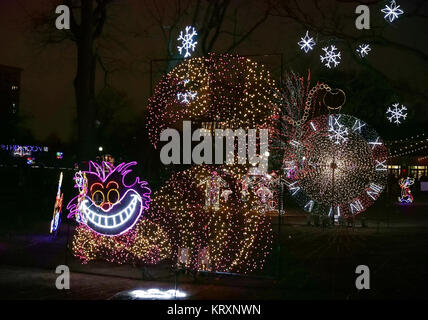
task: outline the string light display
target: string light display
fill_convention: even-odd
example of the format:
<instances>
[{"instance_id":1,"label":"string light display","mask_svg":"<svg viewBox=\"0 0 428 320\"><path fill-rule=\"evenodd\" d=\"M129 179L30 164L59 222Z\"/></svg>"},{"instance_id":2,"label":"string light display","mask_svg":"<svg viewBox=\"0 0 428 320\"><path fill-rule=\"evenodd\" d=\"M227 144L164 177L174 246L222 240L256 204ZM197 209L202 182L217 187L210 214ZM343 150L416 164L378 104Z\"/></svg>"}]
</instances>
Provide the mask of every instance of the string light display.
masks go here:
<instances>
[{"instance_id":1,"label":"string light display","mask_svg":"<svg viewBox=\"0 0 428 320\"><path fill-rule=\"evenodd\" d=\"M414 184L415 180L416 179L412 178L406 177L408 178L402 178L399 180L399 184L401 189L401 195L402 196L398 197L398 201L402 203L412 203L414 200L414 198L411 192L410 186Z\"/></svg>"},{"instance_id":2,"label":"string light display","mask_svg":"<svg viewBox=\"0 0 428 320\"><path fill-rule=\"evenodd\" d=\"M254 195L250 196L247 201L242 201L240 197L241 192L238 173L246 169L233 166L212 168L207 166L196 166L185 171L173 174L169 181L158 191L154 193L153 199L149 213L149 219L163 228L170 238L174 258L187 268L195 270L203 270L223 272L234 272L247 273L261 268L267 256L270 252L272 243L272 232L269 218L253 209L257 205ZM227 198L220 197L218 209L211 206L206 207L206 184L200 183L213 177L213 170L218 174L215 174L227 183L230 192Z\"/></svg>"},{"instance_id":3,"label":"string light display","mask_svg":"<svg viewBox=\"0 0 428 320\"><path fill-rule=\"evenodd\" d=\"M296 152L283 161L288 164L287 169L293 168L293 174L286 173L286 184L291 194L304 209L307 213L334 216L350 216L359 214L366 210L380 195L386 186L387 166L387 150L383 142L376 132L361 120L351 116L342 114L320 116L306 122L302 128L302 136L295 146ZM330 117L334 117L341 125L348 129L348 139L340 145L335 143L329 138Z\"/></svg>"},{"instance_id":4,"label":"string light display","mask_svg":"<svg viewBox=\"0 0 428 320\"><path fill-rule=\"evenodd\" d=\"M280 187L280 179L275 171L270 173L257 172L253 173L249 170L245 175L241 174L236 174L241 185L241 201L247 201L248 197L252 196L255 200L253 209L262 214L277 214L278 210L278 191Z\"/></svg>"},{"instance_id":5,"label":"string light display","mask_svg":"<svg viewBox=\"0 0 428 320\"><path fill-rule=\"evenodd\" d=\"M410 155L416 152L428 149L428 145L424 146L422 146L417 148L411 149L403 152L395 153L390 155L389 158L394 158L402 156Z\"/></svg>"},{"instance_id":6,"label":"string light display","mask_svg":"<svg viewBox=\"0 0 428 320\"><path fill-rule=\"evenodd\" d=\"M180 129L184 120L193 121L199 123L210 123L217 127L223 127L233 129L243 128L245 130L259 127L263 124L268 123L275 110L273 103L272 93L275 83L270 74L262 65L247 58L235 55L210 53L208 56L188 59L184 61L163 77L155 88L153 96L149 99L147 127L150 141L157 149L161 132L167 128L175 128ZM181 102L184 92L193 92L193 98L187 99L186 103ZM180 99L176 97L181 92Z\"/></svg>"},{"instance_id":7,"label":"string light display","mask_svg":"<svg viewBox=\"0 0 428 320\"><path fill-rule=\"evenodd\" d=\"M142 217L142 211L147 212L151 191L146 181L132 175L132 168L137 162L123 163L116 166L108 162L96 163L90 162L88 171L78 171L75 176L75 186L78 190L78 195L71 200L67 207L69 211L69 218L75 217L79 225L76 229L73 241L72 253L84 263L94 260L102 260L118 263L155 263L168 257L170 250L168 237L160 226Z\"/></svg>"},{"instance_id":8,"label":"string light display","mask_svg":"<svg viewBox=\"0 0 428 320\"><path fill-rule=\"evenodd\" d=\"M133 229L122 235L114 237L106 236L96 233L84 224L80 224L76 229L72 244L72 250L74 255L84 263L95 260L102 260L113 263L122 264L126 263L138 265L147 264L155 264L164 259L169 258L171 250L167 235L157 224L145 219L140 219Z\"/></svg>"},{"instance_id":9,"label":"string light display","mask_svg":"<svg viewBox=\"0 0 428 320\"><path fill-rule=\"evenodd\" d=\"M421 141L423 140L422 137L425 137L426 134L424 133L419 133L421 134L414 135L410 137L405 138L397 140L385 142L386 144L390 146L394 144L400 143L404 143L405 142L414 140L418 138L422 138L418 140ZM427 140L428 142L428 139Z\"/></svg>"},{"instance_id":10,"label":"string light display","mask_svg":"<svg viewBox=\"0 0 428 320\"><path fill-rule=\"evenodd\" d=\"M318 83L313 87L311 87L310 71L305 78L293 72L285 73L284 79L280 86L276 89L275 96L277 109L272 119L274 124L270 130L270 141L271 149L275 151L272 156L272 160L280 161L279 165L284 166L283 159L287 159L296 153L299 142L302 134L302 125L309 119L319 114L322 94L324 94L331 89L324 83ZM311 126L315 126L312 122Z\"/></svg>"},{"instance_id":11,"label":"string light display","mask_svg":"<svg viewBox=\"0 0 428 320\"><path fill-rule=\"evenodd\" d=\"M103 235L115 236L125 233L134 226L140 217L143 211L147 209L149 204L151 191L147 182L142 180L138 177L131 178L128 176L132 171L131 167L136 165L136 162L122 163L115 167L111 163L103 161L101 165L90 161L88 171L84 172L84 177L80 171L75 178L79 194L71 200L67 207L70 212L69 217L76 215L78 216L77 220L89 226L93 231Z\"/></svg>"},{"instance_id":12,"label":"string light display","mask_svg":"<svg viewBox=\"0 0 428 320\"><path fill-rule=\"evenodd\" d=\"M424 139L410 143L406 142L410 140L404 140L400 143L404 143L404 146L400 146L399 150L398 148L391 152L389 158L393 158L405 155L409 155L418 151L420 151L424 150L428 148L428 145L423 145L427 143L428 143L428 139Z\"/></svg>"},{"instance_id":13,"label":"string light display","mask_svg":"<svg viewBox=\"0 0 428 320\"><path fill-rule=\"evenodd\" d=\"M56 233L61 221L61 216L63 200L63 193L61 193L61 189L63 178L63 172L60 173L60 174L57 191L54 208L53 217L51 221L50 228L50 232L51 234Z\"/></svg>"}]
</instances>

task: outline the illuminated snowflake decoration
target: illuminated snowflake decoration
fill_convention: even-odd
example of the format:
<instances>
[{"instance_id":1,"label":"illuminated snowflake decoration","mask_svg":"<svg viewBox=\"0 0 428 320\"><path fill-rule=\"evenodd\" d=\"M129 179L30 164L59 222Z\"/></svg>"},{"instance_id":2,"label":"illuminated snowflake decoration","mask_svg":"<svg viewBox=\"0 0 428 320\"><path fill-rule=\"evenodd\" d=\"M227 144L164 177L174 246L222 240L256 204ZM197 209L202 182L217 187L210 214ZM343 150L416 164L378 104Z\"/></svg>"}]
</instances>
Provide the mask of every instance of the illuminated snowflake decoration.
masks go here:
<instances>
[{"instance_id":1,"label":"illuminated snowflake decoration","mask_svg":"<svg viewBox=\"0 0 428 320\"><path fill-rule=\"evenodd\" d=\"M186 91L177 93L177 100L181 103L186 104L188 104L197 97L197 92L189 90ZM182 82L185 88L190 81L189 79L184 79Z\"/></svg>"},{"instance_id":2,"label":"illuminated snowflake decoration","mask_svg":"<svg viewBox=\"0 0 428 320\"><path fill-rule=\"evenodd\" d=\"M195 50L195 47L197 43L196 41L193 41L193 38L198 35L197 34L196 29L190 26L185 27L185 33L181 31L179 36L177 39L179 42L181 39L181 46L177 46L178 49L180 54L184 54L184 58L190 57L191 53L190 52Z\"/></svg>"},{"instance_id":3,"label":"illuminated snowflake decoration","mask_svg":"<svg viewBox=\"0 0 428 320\"><path fill-rule=\"evenodd\" d=\"M356 50L360 57L363 58L368 55L368 54L371 50L370 45L368 44L361 44Z\"/></svg>"},{"instance_id":4,"label":"illuminated snowflake decoration","mask_svg":"<svg viewBox=\"0 0 428 320\"><path fill-rule=\"evenodd\" d=\"M388 107L388 108L386 112L388 120L392 123L394 123L398 125L401 124L401 120L405 120L407 116L407 107L403 105L402 104L400 108L399 105L399 103L396 103L391 106L394 108Z\"/></svg>"},{"instance_id":5,"label":"illuminated snowflake decoration","mask_svg":"<svg viewBox=\"0 0 428 320\"><path fill-rule=\"evenodd\" d=\"M341 57L341 52L336 50L338 49L333 45L331 45L330 48L328 46L321 49L325 52L325 56L320 55L321 62L325 64L326 67L330 68L335 67L340 63Z\"/></svg>"},{"instance_id":6,"label":"illuminated snowflake decoration","mask_svg":"<svg viewBox=\"0 0 428 320\"><path fill-rule=\"evenodd\" d=\"M396 0L392 0L389 6L387 4L383 10L382 8L381 12L385 14L384 18L387 20L389 19L389 22L393 22L396 18L397 20L399 16L400 15L404 13L404 11L398 8L400 8L400 5L397 5L395 1Z\"/></svg>"},{"instance_id":7,"label":"illuminated snowflake decoration","mask_svg":"<svg viewBox=\"0 0 428 320\"><path fill-rule=\"evenodd\" d=\"M305 37L302 37L298 44L299 45L301 50L305 51L305 53L306 53L311 50L313 50L313 48L315 45L316 44L313 38L308 36L308 32L307 30Z\"/></svg>"},{"instance_id":8,"label":"illuminated snowflake decoration","mask_svg":"<svg viewBox=\"0 0 428 320\"><path fill-rule=\"evenodd\" d=\"M183 93L177 93L177 100L180 102L185 104L189 104L191 100L193 100L196 98L197 94L196 92L191 91L187 91Z\"/></svg>"},{"instance_id":9,"label":"illuminated snowflake decoration","mask_svg":"<svg viewBox=\"0 0 428 320\"><path fill-rule=\"evenodd\" d=\"M329 120L329 131L328 129L330 141L331 139L336 144L341 144L347 141L348 139L348 128L347 128L343 125L339 123L339 120L340 116L337 118L333 116L331 116Z\"/></svg>"}]
</instances>

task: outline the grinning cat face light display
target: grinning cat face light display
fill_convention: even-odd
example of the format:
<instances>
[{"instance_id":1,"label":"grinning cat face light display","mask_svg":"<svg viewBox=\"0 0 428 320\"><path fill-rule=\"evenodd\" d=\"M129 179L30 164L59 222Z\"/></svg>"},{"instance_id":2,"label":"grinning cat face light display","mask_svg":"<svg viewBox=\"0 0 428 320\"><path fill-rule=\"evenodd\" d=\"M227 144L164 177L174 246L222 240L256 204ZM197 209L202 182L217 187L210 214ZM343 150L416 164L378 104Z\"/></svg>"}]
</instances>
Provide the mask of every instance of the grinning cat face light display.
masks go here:
<instances>
[{"instance_id":1,"label":"grinning cat face light display","mask_svg":"<svg viewBox=\"0 0 428 320\"><path fill-rule=\"evenodd\" d=\"M131 178L128 174L132 172L131 167L137 164L138 162L122 163L115 167L111 164L103 161L100 165L91 161L89 164L89 170L84 172L77 172L75 179L76 184L75 187L79 189L79 194L71 200L67 207L70 212L68 217L76 216L77 221L86 225L95 232L102 235L111 236L116 236L124 234L134 226L141 216L144 210L147 210L149 206L151 190L146 181L141 181L139 177Z\"/></svg>"}]
</instances>

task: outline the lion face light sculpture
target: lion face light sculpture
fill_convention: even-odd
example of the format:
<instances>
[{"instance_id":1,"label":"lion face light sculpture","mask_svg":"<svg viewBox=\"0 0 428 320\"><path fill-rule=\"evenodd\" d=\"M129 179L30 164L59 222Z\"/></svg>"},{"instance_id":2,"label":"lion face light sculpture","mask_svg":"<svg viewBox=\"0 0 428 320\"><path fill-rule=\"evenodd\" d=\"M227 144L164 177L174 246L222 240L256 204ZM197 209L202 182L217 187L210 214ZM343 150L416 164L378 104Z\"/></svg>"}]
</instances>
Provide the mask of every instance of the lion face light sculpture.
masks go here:
<instances>
[{"instance_id":1,"label":"lion face light sculpture","mask_svg":"<svg viewBox=\"0 0 428 320\"><path fill-rule=\"evenodd\" d=\"M75 179L76 184L75 187L79 189L79 194L71 200L67 207L69 212L68 218L75 216L77 221L86 225L92 230L100 235L111 236L116 236L124 234L133 227L140 218L144 210L147 210L149 206L151 190L146 181L141 181L139 177L132 178L128 176L132 171L131 167L137 164L138 162L122 163L115 167L111 164L103 161L100 165L91 161L89 164L89 170L77 173Z\"/></svg>"}]
</instances>

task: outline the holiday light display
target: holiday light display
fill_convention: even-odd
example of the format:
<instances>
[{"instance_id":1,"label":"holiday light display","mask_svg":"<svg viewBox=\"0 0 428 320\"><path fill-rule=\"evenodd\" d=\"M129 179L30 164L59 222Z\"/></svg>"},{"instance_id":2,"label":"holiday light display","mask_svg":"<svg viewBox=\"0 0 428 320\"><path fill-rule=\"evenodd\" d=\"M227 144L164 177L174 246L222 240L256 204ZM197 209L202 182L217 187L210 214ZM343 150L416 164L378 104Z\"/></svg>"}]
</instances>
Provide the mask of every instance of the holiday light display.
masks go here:
<instances>
[{"instance_id":1,"label":"holiday light display","mask_svg":"<svg viewBox=\"0 0 428 320\"><path fill-rule=\"evenodd\" d=\"M399 9L401 5L397 5L395 0L391 0L389 7L387 4L382 10L381 8L381 12L385 14L384 18L390 22L393 22L394 20L399 18L399 15L401 15L405 12L403 10Z\"/></svg>"},{"instance_id":2,"label":"holiday light display","mask_svg":"<svg viewBox=\"0 0 428 320\"><path fill-rule=\"evenodd\" d=\"M190 52L195 50L195 47L197 43L196 41L193 41L193 38L198 35L197 34L196 29L190 26L186 26L185 31L181 31L179 36L177 40L182 42L181 46L177 46L177 50L178 49L180 54L184 54L184 58L187 58L191 56Z\"/></svg>"},{"instance_id":3,"label":"holiday light display","mask_svg":"<svg viewBox=\"0 0 428 320\"><path fill-rule=\"evenodd\" d=\"M391 106L394 108L388 107L388 108L386 112L387 116L389 113L388 120L392 123L396 123L394 124L400 125L402 120L405 120L407 117L407 107L403 105L402 104L400 108L399 105L399 103L396 103Z\"/></svg>"},{"instance_id":4,"label":"holiday light display","mask_svg":"<svg viewBox=\"0 0 428 320\"><path fill-rule=\"evenodd\" d=\"M137 264L154 264L169 257L171 250L167 235L159 226L152 222L145 219L140 219L135 226L125 234L113 237L105 236L98 234L94 232L84 224L80 224L76 229L73 239L72 248L73 254L84 263L94 260L104 260L108 262L120 264L128 263Z\"/></svg>"},{"instance_id":5,"label":"holiday light display","mask_svg":"<svg viewBox=\"0 0 428 320\"><path fill-rule=\"evenodd\" d=\"M211 175L205 179L200 182L199 185L205 185L205 204L204 209L207 209L211 207L215 210L218 210L219 208L220 191L222 187L227 187L227 183L219 176L216 171L213 171ZM227 201L228 200L228 196L223 198Z\"/></svg>"},{"instance_id":6,"label":"holiday light display","mask_svg":"<svg viewBox=\"0 0 428 320\"><path fill-rule=\"evenodd\" d=\"M127 163L123 163L115 167L108 162L104 162L100 165L90 161L89 170L85 172L88 185L86 189L86 194L82 194L81 186L77 186L79 190L79 194L71 200L67 207L70 212L69 217L75 215L79 215L78 221L82 221L94 231L102 235L109 235L114 236L122 234L132 228L139 218L143 211L147 209L150 201L150 195L151 191L146 181L141 181L138 176L130 183L126 182L128 174L132 172L131 167L137 164L136 162Z\"/></svg>"},{"instance_id":7,"label":"holiday light display","mask_svg":"<svg viewBox=\"0 0 428 320\"><path fill-rule=\"evenodd\" d=\"M397 198L400 203L412 203L414 200L410 187L414 184L415 180L416 179L412 178L406 177L408 178L402 178L399 180L399 184L401 189L401 196Z\"/></svg>"},{"instance_id":8,"label":"holiday light display","mask_svg":"<svg viewBox=\"0 0 428 320\"><path fill-rule=\"evenodd\" d=\"M139 177L132 177L132 166L136 166L136 162L122 163L115 167L111 163L105 162L98 164L90 161L88 171L80 171L75 174L75 186L79 191L78 195L71 200L67 207L70 212L68 218L75 217L79 223L74 236L72 249L75 256L85 263L89 261L99 259L117 263L155 263L168 257L170 253L170 247L168 237L161 227L150 221L142 213L147 211L150 200L151 191L146 181L142 181Z\"/></svg>"},{"instance_id":9,"label":"holiday light display","mask_svg":"<svg viewBox=\"0 0 428 320\"><path fill-rule=\"evenodd\" d=\"M277 212L278 208L277 202L278 198L279 179L274 171L270 173L253 171L249 170L244 176L241 174L237 174L238 180L241 184L241 200L246 201L251 194L255 195L253 203L253 209L262 214Z\"/></svg>"},{"instance_id":10,"label":"holiday light display","mask_svg":"<svg viewBox=\"0 0 428 320\"><path fill-rule=\"evenodd\" d=\"M86 173L81 171L77 171L74 178L75 183L74 187L78 189L79 192L77 198L77 208L80 208L88 190L88 181L86 177ZM78 212L75 216L77 222L81 223L85 223L86 221L85 217Z\"/></svg>"},{"instance_id":11,"label":"holiday light display","mask_svg":"<svg viewBox=\"0 0 428 320\"><path fill-rule=\"evenodd\" d=\"M270 148L274 151L272 159L280 162L276 165L282 166L286 175L292 175L294 171L294 166L291 162L287 163L287 159L291 157L300 150L299 143L302 133L302 125L311 118L317 115L320 109L319 107L322 99L322 94L331 91L330 87L323 83L318 83L311 88L310 83L310 71L306 79L293 72L285 73L284 80L276 90L275 95L275 100L277 108L274 116L272 117L274 124L270 129ZM314 123L309 122L312 128L316 129Z\"/></svg>"},{"instance_id":12,"label":"holiday light display","mask_svg":"<svg viewBox=\"0 0 428 320\"><path fill-rule=\"evenodd\" d=\"M207 129L222 128L229 128L235 130L241 128L245 130L253 128L259 128L271 122L271 117L275 110L272 88L276 87L269 72L261 65L247 58L229 54L216 54L212 53L205 57L191 58L184 61L163 77L155 88L153 96L149 99L148 110L147 127L150 141L157 149L161 132L167 128L174 128L181 129L184 119L206 125ZM187 92L197 93L192 97L187 96L184 103L182 94L177 98L179 93L183 94Z\"/></svg>"},{"instance_id":13,"label":"holiday light display","mask_svg":"<svg viewBox=\"0 0 428 320\"><path fill-rule=\"evenodd\" d=\"M57 192L56 197L54 208L53 217L51 221L50 228L50 233L52 234L56 232L60 224L61 220L61 216L63 199L63 194L61 193L61 189L63 178L63 172L61 172L58 184Z\"/></svg>"},{"instance_id":14,"label":"holiday light display","mask_svg":"<svg viewBox=\"0 0 428 320\"><path fill-rule=\"evenodd\" d=\"M338 64L340 64L341 56L341 52L336 50L338 49L333 45L329 46L331 47L325 47L321 49L324 51L324 56L320 54L320 59L323 64L328 68L337 67Z\"/></svg>"},{"instance_id":15,"label":"holiday light display","mask_svg":"<svg viewBox=\"0 0 428 320\"><path fill-rule=\"evenodd\" d=\"M291 194L307 213L334 216L352 216L362 213L377 199L385 188L386 184L388 152L383 142L376 132L361 120L349 115L339 114L321 116L310 120L303 125L301 138L298 142L298 151L293 154L288 154L285 162L292 164L295 174L285 178L286 184ZM335 117L336 121L348 131L347 139L345 143L338 144L331 140L330 133L331 117Z\"/></svg>"},{"instance_id":16,"label":"holiday light display","mask_svg":"<svg viewBox=\"0 0 428 320\"><path fill-rule=\"evenodd\" d=\"M159 191L155 192L148 216L150 220L162 227L169 236L171 241L173 257L184 267L196 270L201 270L231 272L249 272L261 268L271 249L272 238L270 222L268 218L252 208L257 207L255 195L251 194L246 202L240 199L240 189L239 176L246 168L237 166L224 166L213 169L206 166L197 166L182 172L174 173L171 178ZM212 180L213 175L219 177L227 183L229 194L227 198L219 197L219 204L218 209L214 206L206 207L206 192L207 184L200 182Z\"/></svg>"},{"instance_id":17,"label":"holiday light display","mask_svg":"<svg viewBox=\"0 0 428 320\"><path fill-rule=\"evenodd\" d=\"M313 50L313 48L315 45L316 44L313 38L308 36L308 31L306 31L306 33L305 37L302 37L298 44L299 45L301 50L302 50L306 53L311 50Z\"/></svg>"}]
</instances>

